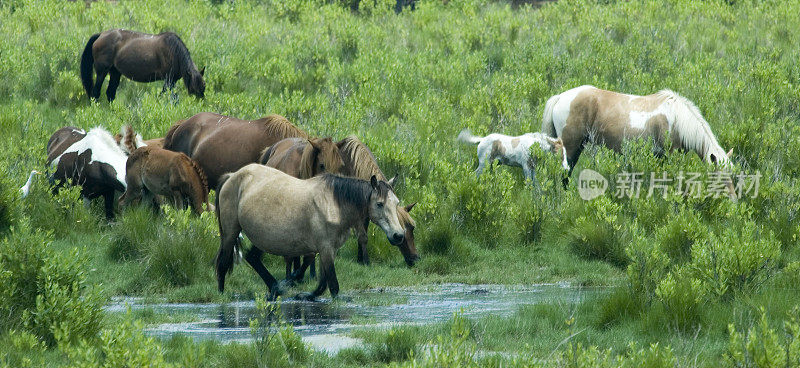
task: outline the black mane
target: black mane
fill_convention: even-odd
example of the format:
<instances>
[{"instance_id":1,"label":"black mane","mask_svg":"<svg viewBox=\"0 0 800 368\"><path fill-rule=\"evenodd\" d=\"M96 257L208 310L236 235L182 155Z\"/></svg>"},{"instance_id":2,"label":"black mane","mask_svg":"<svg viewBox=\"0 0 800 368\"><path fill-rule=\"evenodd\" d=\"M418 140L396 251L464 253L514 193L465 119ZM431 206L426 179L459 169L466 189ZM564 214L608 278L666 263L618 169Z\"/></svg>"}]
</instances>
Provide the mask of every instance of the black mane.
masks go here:
<instances>
[{"instance_id":1,"label":"black mane","mask_svg":"<svg viewBox=\"0 0 800 368\"><path fill-rule=\"evenodd\" d=\"M173 56L173 63L179 66L180 70L180 74L184 76L191 75L195 72L189 51L180 37L176 34L172 32L165 32L161 34L164 35L166 41L169 46Z\"/></svg>"},{"instance_id":2,"label":"black mane","mask_svg":"<svg viewBox=\"0 0 800 368\"><path fill-rule=\"evenodd\" d=\"M370 196L372 191L372 187L369 181L355 178L346 177L330 174L322 174L322 181L332 190L335 200L339 206L346 204L352 205L359 209L366 209L369 204ZM382 196L388 193L389 187L387 183L379 181L380 195Z\"/></svg>"}]
</instances>

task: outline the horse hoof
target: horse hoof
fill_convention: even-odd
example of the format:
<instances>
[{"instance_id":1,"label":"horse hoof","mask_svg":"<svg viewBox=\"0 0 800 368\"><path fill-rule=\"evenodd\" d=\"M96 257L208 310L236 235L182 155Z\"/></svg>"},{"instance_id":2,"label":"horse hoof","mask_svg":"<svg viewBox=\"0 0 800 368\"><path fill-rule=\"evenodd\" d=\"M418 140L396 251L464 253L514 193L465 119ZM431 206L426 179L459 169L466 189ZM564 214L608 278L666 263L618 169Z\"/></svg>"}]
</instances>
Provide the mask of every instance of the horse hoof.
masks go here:
<instances>
[{"instance_id":1,"label":"horse hoof","mask_svg":"<svg viewBox=\"0 0 800 368\"><path fill-rule=\"evenodd\" d=\"M284 279L279 282L279 288L283 289L290 288L296 286L296 282L294 280L290 279Z\"/></svg>"},{"instance_id":2,"label":"horse hoof","mask_svg":"<svg viewBox=\"0 0 800 368\"><path fill-rule=\"evenodd\" d=\"M300 293L295 296L294 298L295 300L306 301L316 301L316 297L311 293L305 292L304 293Z\"/></svg>"}]
</instances>

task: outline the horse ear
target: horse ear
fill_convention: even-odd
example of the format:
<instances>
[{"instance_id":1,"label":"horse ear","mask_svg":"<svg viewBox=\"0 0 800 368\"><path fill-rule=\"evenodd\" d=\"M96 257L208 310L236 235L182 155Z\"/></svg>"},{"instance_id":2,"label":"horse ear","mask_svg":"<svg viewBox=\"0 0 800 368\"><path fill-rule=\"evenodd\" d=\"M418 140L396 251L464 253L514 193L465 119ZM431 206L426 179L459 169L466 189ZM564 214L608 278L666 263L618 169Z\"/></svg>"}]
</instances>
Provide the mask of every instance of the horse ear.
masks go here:
<instances>
[{"instance_id":1,"label":"horse ear","mask_svg":"<svg viewBox=\"0 0 800 368\"><path fill-rule=\"evenodd\" d=\"M317 139L311 140L313 139L307 139L308 143L316 150L319 151L320 149L320 147L317 141Z\"/></svg>"},{"instance_id":2,"label":"horse ear","mask_svg":"<svg viewBox=\"0 0 800 368\"><path fill-rule=\"evenodd\" d=\"M372 186L374 190L375 188L377 191L378 187L378 183L377 179L375 175L372 175L370 179L371 186Z\"/></svg>"},{"instance_id":3,"label":"horse ear","mask_svg":"<svg viewBox=\"0 0 800 368\"><path fill-rule=\"evenodd\" d=\"M388 181L389 186L393 188L397 178L397 175L396 175Z\"/></svg>"},{"instance_id":4,"label":"horse ear","mask_svg":"<svg viewBox=\"0 0 800 368\"><path fill-rule=\"evenodd\" d=\"M732 155L733 149L732 147L726 154L727 157L730 157Z\"/></svg>"},{"instance_id":5,"label":"horse ear","mask_svg":"<svg viewBox=\"0 0 800 368\"><path fill-rule=\"evenodd\" d=\"M405 207L406 212L408 212L410 213L413 208L417 203L418 202L413 202L415 203L412 203L406 206Z\"/></svg>"},{"instance_id":6,"label":"horse ear","mask_svg":"<svg viewBox=\"0 0 800 368\"><path fill-rule=\"evenodd\" d=\"M203 76L204 76L204 74L206 67L204 66L200 71L200 75Z\"/></svg>"}]
</instances>

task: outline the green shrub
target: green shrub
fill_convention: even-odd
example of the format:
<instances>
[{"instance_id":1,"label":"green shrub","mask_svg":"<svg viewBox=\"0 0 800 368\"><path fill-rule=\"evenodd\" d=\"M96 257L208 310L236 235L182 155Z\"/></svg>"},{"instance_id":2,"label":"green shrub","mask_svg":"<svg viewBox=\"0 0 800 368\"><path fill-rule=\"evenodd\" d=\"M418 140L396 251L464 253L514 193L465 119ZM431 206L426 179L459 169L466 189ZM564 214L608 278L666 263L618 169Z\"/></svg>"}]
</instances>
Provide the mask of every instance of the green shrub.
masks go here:
<instances>
[{"instance_id":1,"label":"green shrub","mask_svg":"<svg viewBox=\"0 0 800 368\"><path fill-rule=\"evenodd\" d=\"M799 313L797 307L793 310L788 320L782 321L782 328L777 330L771 327L763 307L760 311L760 317L757 322L745 331L737 329L732 324L728 326L730 339L725 359L730 366L741 367L781 367L796 366L800 358L800 323L798 319Z\"/></svg>"},{"instance_id":2,"label":"green shrub","mask_svg":"<svg viewBox=\"0 0 800 368\"><path fill-rule=\"evenodd\" d=\"M283 322L279 303L266 302L264 295L257 295L256 300L256 317L250 320L250 330L255 339L254 347L256 352L256 361L259 366L282 367L291 367L307 362L310 352L302 340L301 336L295 332L292 326Z\"/></svg>"},{"instance_id":3,"label":"green shrub","mask_svg":"<svg viewBox=\"0 0 800 368\"><path fill-rule=\"evenodd\" d=\"M66 254L54 255L49 248L51 233L31 230L28 223L23 221L19 230L14 229L8 239L4 239L0 247L0 269L4 270L0 275L0 281L5 286L0 293L0 313L4 329L24 327L51 345L58 343L72 343L79 340L96 336L102 323L104 301L99 295L97 291L86 283L85 268L86 261L81 258L76 250Z\"/></svg>"},{"instance_id":4,"label":"green shrub","mask_svg":"<svg viewBox=\"0 0 800 368\"><path fill-rule=\"evenodd\" d=\"M409 359L415 356L419 350L417 339L417 335L413 332L407 329L401 328L393 328L387 332L382 341L372 344L370 348L372 353L376 360L387 363L390 362L401 362Z\"/></svg>"},{"instance_id":5,"label":"green shrub","mask_svg":"<svg viewBox=\"0 0 800 368\"><path fill-rule=\"evenodd\" d=\"M582 215L575 220L573 227L567 232L568 244L575 253L584 257L603 260L619 267L624 267L630 260L624 251L631 231L623 225L622 219L621 206L612 202L606 197L600 197L587 202Z\"/></svg>"}]
</instances>

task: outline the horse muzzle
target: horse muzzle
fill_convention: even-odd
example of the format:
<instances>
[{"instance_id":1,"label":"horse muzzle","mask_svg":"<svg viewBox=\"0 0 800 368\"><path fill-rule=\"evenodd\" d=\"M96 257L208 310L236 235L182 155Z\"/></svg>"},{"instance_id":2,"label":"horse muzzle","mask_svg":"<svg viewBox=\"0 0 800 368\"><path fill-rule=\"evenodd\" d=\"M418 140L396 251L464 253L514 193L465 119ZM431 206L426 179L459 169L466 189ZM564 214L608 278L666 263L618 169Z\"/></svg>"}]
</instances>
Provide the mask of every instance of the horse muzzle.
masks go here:
<instances>
[{"instance_id":1,"label":"horse muzzle","mask_svg":"<svg viewBox=\"0 0 800 368\"><path fill-rule=\"evenodd\" d=\"M413 267L420 258L419 255L415 254L413 254L404 257L406 263L409 267Z\"/></svg>"},{"instance_id":2,"label":"horse muzzle","mask_svg":"<svg viewBox=\"0 0 800 368\"><path fill-rule=\"evenodd\" d=\"M405 239L405 237L403 233L396 233L391 236L392 237L387 236L388 241L393 245L397 246L401 244L402 244Z\"/></svg>"}]
</instances>

